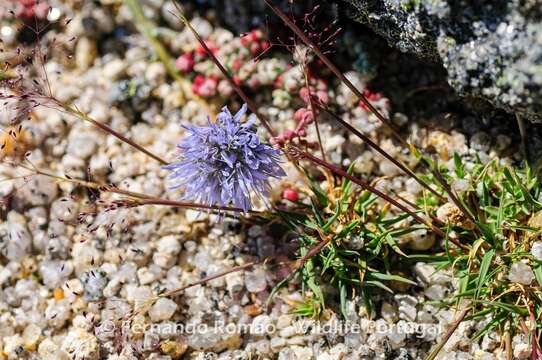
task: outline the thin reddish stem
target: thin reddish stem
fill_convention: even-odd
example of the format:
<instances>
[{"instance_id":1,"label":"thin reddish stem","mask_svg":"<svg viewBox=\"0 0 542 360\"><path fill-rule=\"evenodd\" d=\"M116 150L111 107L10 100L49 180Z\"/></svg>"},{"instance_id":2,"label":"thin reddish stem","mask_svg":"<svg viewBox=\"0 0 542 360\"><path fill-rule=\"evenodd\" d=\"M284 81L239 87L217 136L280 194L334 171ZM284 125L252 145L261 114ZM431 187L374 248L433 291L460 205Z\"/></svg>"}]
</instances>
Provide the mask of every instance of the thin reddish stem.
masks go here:
<instances>
[{"instance_id":1,"label":"thin reddish stem","mask_svg":"<svg viewBox=\"0 0 542 360\"><path fill-rule=\"evenodd\" d=\"M348 179L381 198L387 202L408 214L418 222L428 227L438 235L444 238L448 235L445 232L417 214L399 202L388 195L380 191L367 182L352 175L340 168L334 165L324 161L307 152L303 151L299 149L295 149L294 151L297 157L304 158L309 160L329 170L338 175ZM466 246L461 243L458 239L448 236L448 238L456 245L461 248L466 249Z\"/></svg>"},{"instance_id":2,"label":"thin reddish stem","mask_svg":"<svg viewBox=\"0 0 542 360\"><path fill-rule=\"evenodd\" d=\"M432 188L420 178L410 169L405 165L391 156L378 145L374 142L367 136L362 133L345 121L338 115L325 106L315 105L320 109L324 111L328 114L335 120L348 130L358 137L369 146L380 154L408 175L410 176L417 182L432 193L438 198L442 201L445 201L445 198Z\"/></svg>"},{"instance_id":3,"label":"thin reddish stem","mask_svg":"<svg viewBox=\"0 0 542 360\"><path fill-rule=\"evenodd\" d=\"M269 120L259 111L255 103L247 95L236 82L228 71L217 58L204 41L199 34L193 27L188 19L183 14L182 10L176 2L175 4L179 13L180 20L185 24L213 62L221 72L241 99L246 103L251 112L255 114L272 137L276 137L276 135L270 124Z\"/></svg>"},{"instance_id":4,"label":"thin reddish stem","mask_svg":"<svg viewBox=\"0 0 542 360\"><path fill-rule=\"evenodd\" d=\"M318 120L318 116L310 88L309 81L309 74L308 69L306 64L303 64L304 78L308 94L308 104L310 108L315 126L318 141L322 157L326 161L327 161L322 141L319 126Z\"/></svg>"}]
</instances>

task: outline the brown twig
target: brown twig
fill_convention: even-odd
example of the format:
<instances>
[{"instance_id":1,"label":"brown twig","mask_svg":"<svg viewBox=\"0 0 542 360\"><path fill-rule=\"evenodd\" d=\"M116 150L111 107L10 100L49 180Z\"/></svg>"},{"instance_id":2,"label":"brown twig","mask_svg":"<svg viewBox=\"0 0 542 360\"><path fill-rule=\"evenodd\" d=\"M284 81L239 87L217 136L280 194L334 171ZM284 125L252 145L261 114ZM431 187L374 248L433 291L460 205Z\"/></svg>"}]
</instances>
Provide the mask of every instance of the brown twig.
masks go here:
<instances>
[{"instance_id":1,"label":"brown twig","mask_svg":"<svg viewBox=\"0 0 542 360\"><path fill-rule=\"evenodd\" d=\"M107 125L98 121L94 119L84 112L80 110L75 106L70 106L65 104L53 97L49 98L52 100L54 104L67 113L77 117L97 127L103 131L110 134L125 143L126 143L134 148L162 164L162 165L166 165L169 163L163 159L127 137L113 129Z\"/></svg>"}]
</instances>

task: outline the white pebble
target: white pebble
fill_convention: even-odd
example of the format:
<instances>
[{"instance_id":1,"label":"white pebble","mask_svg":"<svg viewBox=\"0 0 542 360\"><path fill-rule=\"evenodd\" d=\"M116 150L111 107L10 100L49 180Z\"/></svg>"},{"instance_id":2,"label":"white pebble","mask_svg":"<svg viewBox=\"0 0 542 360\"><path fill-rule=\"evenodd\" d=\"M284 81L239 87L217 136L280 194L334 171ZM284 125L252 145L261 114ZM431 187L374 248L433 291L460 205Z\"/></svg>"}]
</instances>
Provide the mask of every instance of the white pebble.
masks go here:
<instances>
[{"instance_id":1,"label":"white pebble","mask_svg":"<svg viewBox=\"0 0 542 360\"><path fill-rule=\"evenodd\" d=\"M255 293L257 293L265 290L267 286L266 278L266 274L264 270L260 269L256 269L252 271L245 273L245 285L248 291Z\"/></svg>"},{"instance_id":2,"label":"white pebble","mask_svg":"<svg viewBox=\"0 0 542 360\"><path fill-rule=\"evenodd\" d=\"M517 262L511 265L508 275L508 279L513 282L518 283L525 285L530 285L532 281L533 281L535 277L533 272L529 265L522 262Z\"/></svg>"},{"instance_id":3,"label":"white pebble","mask_svg":"<svg viewBox=\"0 0 542 360\"><path fill-rule=\"evenodd\" d=\"M534 243L531 248L531 253L533 257L537 260L542 261L542 242L540 241L538 241Z\"/></svg>"},{"instance_id":4,"label":"white pebble","mask_svg":"<svg viewBox=\"0 0 542 360\"><path fill-rule=\"evenodd\" d=\"M157 322L165 320L169 320L175 312L177 308L177 304L173 301L167 298L159 298L154 304L148 312L150 317L153 322Z\"/></svg>"}]
</instances>

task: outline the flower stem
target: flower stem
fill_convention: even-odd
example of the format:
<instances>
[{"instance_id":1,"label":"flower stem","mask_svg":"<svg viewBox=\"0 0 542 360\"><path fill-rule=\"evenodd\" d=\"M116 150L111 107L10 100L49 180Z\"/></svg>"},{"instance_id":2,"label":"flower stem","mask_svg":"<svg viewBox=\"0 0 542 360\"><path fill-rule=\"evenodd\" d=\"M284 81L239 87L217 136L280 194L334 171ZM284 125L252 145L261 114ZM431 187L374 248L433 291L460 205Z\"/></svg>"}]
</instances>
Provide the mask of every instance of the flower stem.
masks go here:
<instances>
[{"instance_id":1,"label":"flower stem","mask_svg":"<svg viewBox=\"0 0 542 360\"><path fill-rule=\"evenodd\" d=\"M187 201L179 201L160 198L146 194L120 189L113 185L103 184L58 175L33 167L31 168L25 167L26 169L33 170L36 174L53 178L61 181L68 182L84 187L100 191L114 193L126 196L133 199L132 202L128 202L126 206L156 205L160 205L183 208L196 209L200 210L203 209L217 211L232 211L240 213L246 212L244 209L225 206L200 204ZM261 211L252 210L248 210L247 213L254 214L261 214Z\"/></svg>"},{"instance_id":2,"label":"flower stem","mask_svg":"<svg viewBox=\"0 0 542 360\"><path fill-rule=\"evenodd\" d=\"M305 84L308 92L308 101L311 113L312 113L313 119L315 126L318 141L323 161L327 161L324 149L322 142L320 130L319 131L318 115L316 112L314 101L312 96L309 84L309 75L307 65L303 63L303 68Z\"/></svg>"},{"instance_id":3,"label":"flower stem","mask_svg":"<svg viewBox=\"0 0 542 360\"><path fill-rule=\"evenodd\" d=\"M335 120L348 130L358 137L370 147L379 153L385 158L391 162L421 185L432 193L438 198L442 201L445 201L445 198L429 185L420 178L409 168L401 162L392 157L377 144L370 139L370 138L359 131L351 125L345 121L338 115L325 106L317 105L318 108L322 110L328 114Z\"/></svg>"},{"instance_id":4,"label":"flower stem","mask_svg":"<svg viewBox=\"0 0 542 360\"><path fill-rule=\"evenodd\" d=\"M160 295L160 297L169 297L175 295L184 291L187 289L195 286L204 284L208 282L225 276L229 274L247 269L259 264L263 263L269 260L268 258L258 261L251 262L241 265L232 268L217 274L211 275L182 287L166 292Z\"/></svg>"},{"instance_id":5,"label":"flower stem","mask_svg":"<svg viewBox=\"0 0 542 360\"><path fill-rule=\"evenodd\" d=\"M418 222L428 227L438 235L444 238L447 237L446 233L427 220L418 215L401 203L375 188L367 182L351 175L342 169L319 158L318 158L311 154L299 149L293 149L295 156L307 159L327 169L338 175L348 179L381 198L387 202L405 212L415 219ZM467 248L457 238L448 236L448 238L457 246L464 249ZM292 148L288 149L292 151Z\"/></svg>"}]
</instances>

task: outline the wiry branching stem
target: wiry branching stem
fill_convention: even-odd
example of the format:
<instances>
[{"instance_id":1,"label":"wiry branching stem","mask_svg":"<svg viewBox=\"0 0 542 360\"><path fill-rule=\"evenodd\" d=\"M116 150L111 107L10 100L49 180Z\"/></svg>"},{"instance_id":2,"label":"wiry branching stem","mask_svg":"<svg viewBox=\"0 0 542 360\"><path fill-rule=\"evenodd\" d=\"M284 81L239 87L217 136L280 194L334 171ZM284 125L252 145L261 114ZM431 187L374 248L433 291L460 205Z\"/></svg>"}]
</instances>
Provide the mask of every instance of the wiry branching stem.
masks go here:
<instances>
[{"instance_id":1,"label":"wiry branching stem","mask_svg":"<svg viewBox=\"0 0 542 360\"><path fill-rule=\"evenodd\" d=\"M316 107L309 84L309 75L307 65L303 63L303 68L305 84L308 94L308 104L310 108L315 126L318 141L323 161L327 161L322 141L319 126L318 115L316 111Z\"/></svg>"},{"instance_id":2,"label":"wiry branching stem","mask_svg":"<svg viewBox=\"0 0 542 360\"><path fill-rule=\"evenodd\" d=\"M320 49L315 43L311 41L299 27L279 8L270 0L264 0L266 4L270 7L275 14L280 17L283 22L300 38L305 45L309 47L328 68L358 97L377 118L389 127L395 138L403 144L409 147L409 144L403 139L395 125L378 111L369 101L356 87L331 61Z\"/></svg>"}]
</instances>

